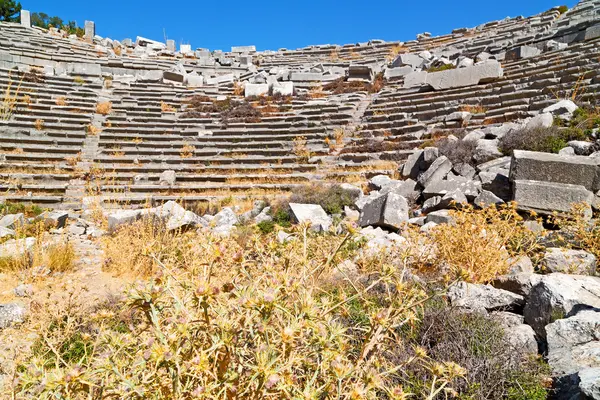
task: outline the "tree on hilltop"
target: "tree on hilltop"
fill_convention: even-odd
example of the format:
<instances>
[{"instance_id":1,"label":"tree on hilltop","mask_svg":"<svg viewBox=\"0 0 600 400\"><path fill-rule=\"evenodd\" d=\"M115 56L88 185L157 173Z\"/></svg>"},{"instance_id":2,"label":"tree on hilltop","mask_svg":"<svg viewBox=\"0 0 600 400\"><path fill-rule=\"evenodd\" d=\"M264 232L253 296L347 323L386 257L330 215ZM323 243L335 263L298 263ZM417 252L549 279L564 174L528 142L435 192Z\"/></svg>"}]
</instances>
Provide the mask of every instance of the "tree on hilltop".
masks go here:
<instances>
[{"instance_id":1,"label":"tree on hilltop","mask_svg":"<svg viewBox=\"0 0 600 400\"><path fill-rule=\"evenodd\" d=\"M0 21L9 22L18 22L20 19L20 12L22 8L21 3L14 0L0 0Z\"/></svg>"}]
</instances>

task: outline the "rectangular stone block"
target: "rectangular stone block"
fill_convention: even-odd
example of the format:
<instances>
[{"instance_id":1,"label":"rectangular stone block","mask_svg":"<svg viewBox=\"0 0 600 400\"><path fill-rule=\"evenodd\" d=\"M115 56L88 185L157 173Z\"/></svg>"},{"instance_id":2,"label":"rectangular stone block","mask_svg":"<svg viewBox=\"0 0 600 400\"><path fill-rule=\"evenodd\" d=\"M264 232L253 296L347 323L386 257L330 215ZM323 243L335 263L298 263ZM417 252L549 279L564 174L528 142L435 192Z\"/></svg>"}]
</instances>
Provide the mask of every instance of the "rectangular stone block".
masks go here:
<instances>
[{"instance_id":1,"label":"rectangular stone block","mask_svg":"<svg viewBox=\"0 0 600 400\"><path fill-rule=\"evenodd\" d=\"M428 75L427 71L414 71L416 72L411 72L405 75L404 80L404 88L411 88L420 87L426 85L427 81L427 77Z\"/></svg>"},{"instance_id":2,"label":"rectangular stone block","mask_svg":"<svg viewBox=\"0 0 600 400\"><path fill-rule=\"evenodd\" d=\"M21 10L20 15L20 22L22 26L29 28L31 27L31 22L30 11L26 10Z\"/></svg>"},{"instance_id":3,"label":"rectangular stone block","mask_svg":"<svg viewBox=\"0 0 600 400\"><path fill-rule=\"evenodd\" d=\"M551 214L556 211L563 213L571 212L573 204L586 202L588 204L592 204L594 197L593 193L587 190L584 186L527 180L518 180L513 182L513 199L517 204L518 209L523 210L532 210L544 214Z\"/></svg>"},{"instance_id":4,"label":"rectangular stone block","mask_svg":"<svg viewBox=\"0 0 600 400\"><path fill-rule=\"evenodd\" d=\"M101 67L99 64L77 63L67 64L67 73L73 76L101 76L102 70L101 72Z\"/></svg>"},{"instance_id":5,"label":"rectangular stone block","mask_svg":"<svg viewBox=\"0 0 600 400\"><path fill-rule=\"evenodd\" d=\"M231 51L233 53L251 53L256 52L256 46L252 45L248 46L232 46Z\"/></svg>"},{"instance_id":6,"label":"rectangular stone block","mask_svg":"<svg viewBox=\"0 0 600 400\"><path fill-rule=\"evenodd\" d=\"M488 60L483 63L469 67L430 73L427 74L427 83L435 90L443 90L460 87L470 86L495 80L503 76L503 69L500 63L495 60Z\"/></svg>"},{"instance_id":7,"label":"rectangular stone block","mask_svg":"<svg viewBox=\"0 0 600 400\"><path fill-rule=\"evenodd\" d=\"M510 51L506 52L505 59L509 61L532 57L539 55L541 52L541 50L535 47L529 46L524 45L510 50Z\"/></svg>"},{"instance_id":8,"label":"rectangular stone block","mask_svg":"<svg viewBox=\"0 0 600 400\"><path fill-rule=\"evenodd\" d=\"M168 71L164 71L163 76L164 79L176 82L180 82L183 83L185 78L186 77L182 74L176 72Z\"/></svg>"},{"instance_id":9,"label":"rectangular stone block","mask_svg":"<svg viewBox=\"0 0 600 400\"><path fill-rule=\"evenodd\" d=\"M275 95L288 96L292 96L294 93L294 86L293 82L275 82L272 86L272 94Z\"/></svg>"},{"instance_id":10,"label":"rectangular stone block","mask_svg":"<svg viewBox=\"0 0 600 400\"><path fill-rule=\"evenodd\" d=\"M290 75L290 80L292 81L307 82L317 81L321 81L324 79L322 73L306 72L291 72Z\"/></svg>"},{"instance_id":11,"label":"rectangular stone block","mask_svg":"<svg viewBox=\"0 0 600 400\"><path fill-rule=\"evenodd\" d=\"M348 81L364 81L371 82L374 77L373 69L369 66L363 65L351 65L348 69Z\"/></svg>"},{"instance_id":12,"label":"rectangular stone block","mask_svg":"<svg viewBox=\"0 0 600 400\"><path fill-rule=\"evenodd\" d=\"M398 78L403 77L407 75L412 72L413 72L413 68L409 66L401 66L403 67L391 68L387 68L384 73L384 77L389 80L390 79Z\"/></svg>"},{"instance_id":13,"label":"rectangular stone block","mask_svg":"<svg viewBox=\"0 0 600 400\"><path fill-rule=\"evenodd\" d=\"M167 50L171 52L175 52L176 49L175 42L174 40L167 40Z\"/></svg>"},{"instance_id":14,"label":"rectangular stone block","mask_svg":"<svg viewBox=\"0 0 600 400\"><path fill-rule=\"evenodd\" d=\"M85 31L84 36L85 40L92 43L95 35L95 23L92 21L85 21L84 30Z\"/></svg>"},{"instance_id":15,"label":"rectangular stone block","mask_svg":"<svg viewBox=\"0 0 600 400\"><path fill-rule=\"evenodd\" d=\"M600 160L592 157L580 156L569 156L546 153L515 150L511 162L510 177L511 181L522 180L534 180L575 185L579 185L591 191L595 191L600 190Z\"/></svg>"},{"instance_id":16,"label":"rectangular stone block","mask_svg":"<svg viewBox=\"0 0 600 400\"><path fill-rule=\"evenodd\" d=\"M245 97L259 96L266 95L269 93L269 85L267 84L258 84L246 83L245 88Z\"/></svg>"}]
</instances>

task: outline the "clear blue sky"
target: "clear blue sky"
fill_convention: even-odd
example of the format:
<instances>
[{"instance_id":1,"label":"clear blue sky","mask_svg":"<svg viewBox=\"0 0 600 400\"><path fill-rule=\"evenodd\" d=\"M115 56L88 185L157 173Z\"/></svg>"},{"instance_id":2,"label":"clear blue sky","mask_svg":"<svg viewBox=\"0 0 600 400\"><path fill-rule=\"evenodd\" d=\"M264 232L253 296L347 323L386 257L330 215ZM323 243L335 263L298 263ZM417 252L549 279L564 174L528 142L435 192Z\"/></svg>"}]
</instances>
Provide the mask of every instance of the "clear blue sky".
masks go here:
<instances>
[{"instance_id":1,"label":"clear blue sky","mask_svg":"<svg viewBox=\"0 0 600 400\"><path fill-rule=\"evenodd\" d=\"M226 1L180 0L20 0L23 8L35 12L43 12L61 17L64 21L75 20L81 27L86 19L95 21L97 35L120 40L140 36L163 41L163 29L169 39L174 39L178 43L189 43L194 48L203 48L229 50L232 45L256 45L259 50L284 48L293 49L313 44L348 44L376 39L405 41L414 39L417 33L428 31L435 35L448 33L455 28L475 26L485 22L520 15L529 16L562 4L573 6L577 0L501 0L463 0L459 1L439 0L418 1L402 0L286 0L257 0L253 1L233 0Z\"/></svg>"}]
</instances>

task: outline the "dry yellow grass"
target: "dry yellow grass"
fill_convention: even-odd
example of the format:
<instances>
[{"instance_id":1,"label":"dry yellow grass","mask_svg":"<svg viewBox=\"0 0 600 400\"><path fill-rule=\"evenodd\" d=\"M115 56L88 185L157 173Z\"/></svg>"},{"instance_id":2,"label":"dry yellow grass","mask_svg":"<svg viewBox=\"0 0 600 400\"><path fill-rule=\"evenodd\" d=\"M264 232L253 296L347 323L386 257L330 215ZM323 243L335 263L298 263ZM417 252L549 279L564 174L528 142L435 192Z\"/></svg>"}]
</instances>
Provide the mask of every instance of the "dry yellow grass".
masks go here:
<instances>
[{"instance_id":1,"label":"dry yellow grass","mask_svg":"<svg viewBox=\"0 0 600 400\"><path fill-rule=\"evenodd\" d=\"M56 97L55 104L59 106L64 106L68 105L67 100L66 102L66 97L62 96Z\"/></svg>"},{"instance_id":2,"label":"dry yellow grass","mask_svg":"<svg viewBox=\"0 0 600 400\"><path fill-rule=\"evenodd\" d=\"M44 129L44 120L42 119L38 119L34 122L34 126L36 130L40 131Z\"/></svg>"},{"instance_id":3,"label":"dry yellow grass","mask_svg":"<svg viewBox=\"0 0 600 400\"><path fill-rule=\"evenodd\" d=\"M19 82L15 90L13 87L14 83L10 74L9 75L9 81L1 99L0 100L0 120L6 121L10 119L15 111L17 105L22 82L22 78Z\"/></svg>"},{"instance_id":4,"label":"dry yellow grass","mask_svg":"<svg viewBox=\"0 0 600 400\"><path fill-rule=\"evenodd\" d=\"M176 111L175 107L174 107L163 101L161 101L161 111L164 112L174 112Z\"/></svg>"},{"instance_id":5,"label":"dry yellow grass","mask_svg":"<svg viewBox=\"0 0 600 400\"><path fill-rule=\"evenodd\" d=\"M96 113L103 115L107 115L111 113L112 109L112 102L108 101L104 102L99 102L96 106Z\"/></svg>"},{"instance_id":6,"label":"dry yellow grass","mask_svg":"<svg viewBox=\"0 0 600 400\"><path fill-rule=\"evenodd\" d=\"M234 82L233 87L233 95L236 96L243 96L245 92L245 87L241 84L238 82Z\"/></svg>"},{"instance_id":7,"label":"dry yellow grass","mask_svg":"<svg viewBox=\"0 0 600 400\"><path fill-rule=\"evenodd\" d=\"M98 134L102 131L100 128L90 124L86 126L86 132L90 135L94 136Z\"/></svg>"},{"instance_id":8,"label":"dry yellow grass","mask_svg":"<svg viewBox=\"0 0 600 400\"><path fill-rule=\"evenodd\" d=\"M183 158L188 158L193 157L196 149L194 146L188 143L187 143L183 145L180 151L180 157Z\"/></svg>"},{"instance_id":9,"label":"dry yellow grass","mask_svg":"<svg viewBox=\"0 0 600 400\"><path fill-rule=\"evenodd\" d=\"M486 108L481 105L474 105L467 104L460 106L459 109L461 111L469 112L473 114L479 114L487 112L487 108Z\"/></svg>"}]
</instances>

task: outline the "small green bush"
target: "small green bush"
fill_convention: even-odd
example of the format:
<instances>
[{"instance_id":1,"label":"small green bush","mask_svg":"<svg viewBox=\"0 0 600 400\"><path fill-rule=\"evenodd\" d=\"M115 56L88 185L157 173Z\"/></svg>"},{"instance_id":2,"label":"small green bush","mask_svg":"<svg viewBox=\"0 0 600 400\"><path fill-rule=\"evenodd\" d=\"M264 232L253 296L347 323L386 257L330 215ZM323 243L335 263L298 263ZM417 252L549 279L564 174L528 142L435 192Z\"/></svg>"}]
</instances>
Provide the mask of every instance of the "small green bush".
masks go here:
<instances>
[{"instance_id":1,"label":"small green bush","mask_svg":"<svg viewBox=\"0 0 600 400\"><path fill-rule=\"evenodd\" d=\"M547 128L541 127L527 129L525 128L508 132L505 136L500 139L499 146L500 151L506 155L511 155L514 150L524 150L551 153L557 153L563 148L567 146L567 142L574 140L585 140L589 137L586 132L578 128L562 128L555 126Z\"/></svg>"},{"instance_id":2,"label":"small green bush","mask_svg":"<svg viewBox=\"0 0 600 400\"><path fill-rule=\"evenodd\" d=\"M558 10L560 14L563 14L569 10L568 6L564 5L562 5L558 7Z\"/></svg>"},{"instance_id":3,"label":"small green bush","mask_svg":"<svg viewBox=\"0 0 600 400\"><path fill-rule=\"evenodd\" d=\"M37 217L45 210L40 207L34 204L27 204L21 203L7 202L0 205L0 216L10 214L24 213L28 217Z\"/></svg>"},{"instance_id":4,"label":"small green bush","mask_svg":"<svg viewBox=\"0 0 600 400\"><path fill-rule=\"evenodd\" d=\"M444 65L436 66L435 67L433 66L431 67L426 71L431 73L434 72L438 72L448 70L456 69L456 66L452 64L442 64Z\"/></svg>"},{"instance_id":5,"label":"small green bush","mask_svg":"<svg viewBox=\"0 0 600 400\"><path fill-rule=\"evenodd\" d=\"M257 224L257 226L260 232L264 234L268 234L273 232L275 228L275 222L271 220L272 221L262 221Z\"/></svg>"},{"instance_id":6,"label":"small green bush","mask_svg":"<svg viewBox=\"0 0 600 400\"><path fill-rule=\"evenodd\" d=\"M344 207L353 205L354 200L350 194L339 185L311 184L294 189L294 190L289 202L295 203L310 204L318 204L329 214L337 214L342 213Z\"/></svg>"}]
</instances>

